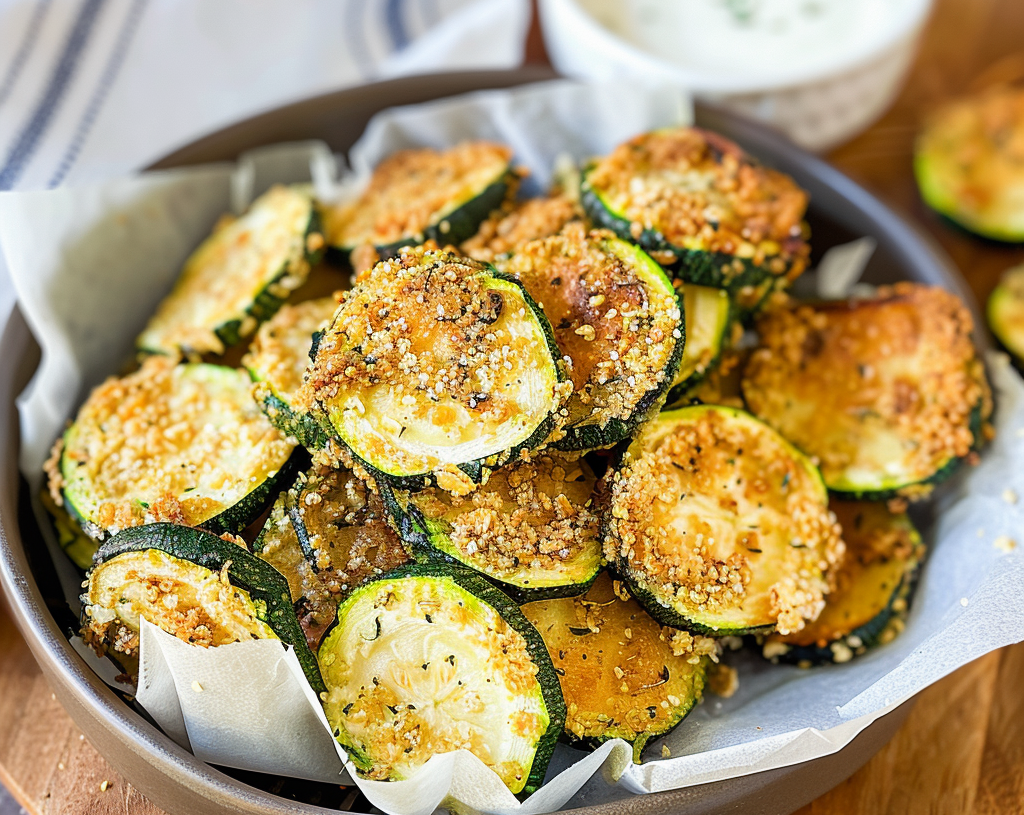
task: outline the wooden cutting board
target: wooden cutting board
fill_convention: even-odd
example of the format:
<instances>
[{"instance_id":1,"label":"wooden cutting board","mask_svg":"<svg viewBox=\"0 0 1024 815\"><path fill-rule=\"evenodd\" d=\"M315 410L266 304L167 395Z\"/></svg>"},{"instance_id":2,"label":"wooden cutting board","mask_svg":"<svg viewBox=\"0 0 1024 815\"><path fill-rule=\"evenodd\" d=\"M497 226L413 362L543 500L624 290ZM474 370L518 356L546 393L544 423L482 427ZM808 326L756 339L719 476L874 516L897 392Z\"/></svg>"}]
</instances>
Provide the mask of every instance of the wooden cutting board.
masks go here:
<instances>
[{"instance_id":1,"label":"wooden cutting board","mask_svg":"<svg viewBox=\"0 0 1024 815\"><path fill-rule=\"evenodd\" d=\"M800 811L799 815L925 815L1009 815L1024 812L1024 644L995 652L967 666L921 694L908 720L892 742L848 781ZM997 61L1020 50L1021 57L1003 61L996 72L1024 65L1024 4L1019 0L938 0L910 78L894 107L867 132L829 156L834 163L928 230L950 254L983 301L1005 267L1024 261L1024 250L975 240L943 224L920 204L910 170L911 145L923 114L944 99L969 91ZM113 772L74 726L50 690L8 617L0 612L0 780L31 815L162 815L159 810ZM547 61L536 24L529 39L528 61Z\"/></svg>"}]
</instances>

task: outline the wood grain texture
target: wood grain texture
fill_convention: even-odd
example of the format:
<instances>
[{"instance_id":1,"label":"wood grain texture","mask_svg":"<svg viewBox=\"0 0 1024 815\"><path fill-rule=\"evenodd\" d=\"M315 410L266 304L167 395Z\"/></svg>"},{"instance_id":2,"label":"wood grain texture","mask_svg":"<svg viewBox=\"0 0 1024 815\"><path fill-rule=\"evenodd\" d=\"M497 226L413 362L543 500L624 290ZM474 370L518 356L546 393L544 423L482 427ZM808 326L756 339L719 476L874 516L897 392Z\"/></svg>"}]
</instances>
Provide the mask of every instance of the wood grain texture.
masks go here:
<instances>
[{"instance_id":1,"label":"wood grain texture","mask_svg":"<svg viewBox=\"0 0 1024 815\"><path fill-rule=\"evenodd\" d=\"M895 739L848 781L800 811L799 815L926 815L1008 815L1024 811L1024 644L993 653L967 666L922 693L910 717ZM927 211L919 200L910 170L913 140L923 116L946 98L970 91L987 77L1018 70L1023 60L1011 56L1024 48L1024 4L1017 0L938 0L909 80L895 105L867 132L832 153L829 159L926 229L950 253L981 301L989 294L1003 268L1024 261L1024 248L1004 246L972 239ZM50 691L6 614L0 614L0 780L32 815L160 815L160 811L114 773L77 730ZM532 27L527 56L534 63L547 59L537 26Z\"/></svg>"}]
</instances>

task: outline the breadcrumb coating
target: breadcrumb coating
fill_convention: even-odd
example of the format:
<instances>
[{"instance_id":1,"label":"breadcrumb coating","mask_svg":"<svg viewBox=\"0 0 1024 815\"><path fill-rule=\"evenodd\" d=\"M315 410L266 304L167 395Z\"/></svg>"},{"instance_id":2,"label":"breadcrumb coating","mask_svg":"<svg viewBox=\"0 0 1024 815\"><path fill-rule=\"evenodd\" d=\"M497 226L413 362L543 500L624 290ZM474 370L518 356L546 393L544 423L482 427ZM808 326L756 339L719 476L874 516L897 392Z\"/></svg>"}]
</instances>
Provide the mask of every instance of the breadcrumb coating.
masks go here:
<instances>
[{"instance_id":1,"label":"breadcrumb coating","mask_svg":"<svg viewBox=\"0 0 1024 815\"><path fill-rule=\"evenodd\" d=\"M502 211L497 211L482 223L476 235L461 244L460 249L463 254L481 261L491 262L508 257L528 242L555 235L571 222L583 219L582 212L577 202L563 194L546 197L529 199Z\"/></svg>"}]
</instances>

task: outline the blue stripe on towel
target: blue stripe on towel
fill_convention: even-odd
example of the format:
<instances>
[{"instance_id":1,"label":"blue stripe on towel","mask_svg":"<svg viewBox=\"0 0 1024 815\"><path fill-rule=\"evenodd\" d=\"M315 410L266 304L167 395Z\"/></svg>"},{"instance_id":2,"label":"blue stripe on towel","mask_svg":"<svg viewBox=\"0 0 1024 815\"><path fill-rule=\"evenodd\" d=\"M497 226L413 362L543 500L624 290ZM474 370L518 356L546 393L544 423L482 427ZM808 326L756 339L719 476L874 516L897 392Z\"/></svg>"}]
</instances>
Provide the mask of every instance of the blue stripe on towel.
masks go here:
<instances>
[{"instance_id":1,"label":"blue stripe on towel","mask_svg":"<svg viewBox=\"0 0 1024 815\"><path fill-rule=\"evenodd\" d=\"M58 186L64 179L77 159L80 152L118 74L138 27L139 22L147 5L148 0L132 0L132 5L125 19L96 88L78 124L70 142L48 185L50 188Z\"/></svg>"},{"instance_id":2,"label":"blue stripe on towel","mask_svg":"<svg viewBox=\"0 0 1024 815\"><path fill-rule=\"evenodd\" d=\"M65 44L62 52L44 93L26 125L13 143L0 170L0 190L11 189L15 184L29 162L52 119L58 110L84 52L99 12L107 0L85 0Z\"/></svg>"},{"instance_id":3,"label":"blue stripe on towel","mask_svg":"<svg viewBox=\"0 0 1024 815\"><path fill-rule=\"evenodd\" d=\"M34 47L46 13L50 6L50 0L39 0L34 7L27 29L17 50L0 85L0 107L4 103L10 94L18 78Z\"/></svg>"},{"instance_id":4,"label":"blue stripe on towel","mask_svg":"<svg viewBox=\"0 0 1024 815\"><path fill-rule=\"evenodd\" d=\"M403 15L404 0L385 0L385 23L391 40L396 51L404 49L409 43L409 38L405 26Z\"/></svg>"}]
</instances>

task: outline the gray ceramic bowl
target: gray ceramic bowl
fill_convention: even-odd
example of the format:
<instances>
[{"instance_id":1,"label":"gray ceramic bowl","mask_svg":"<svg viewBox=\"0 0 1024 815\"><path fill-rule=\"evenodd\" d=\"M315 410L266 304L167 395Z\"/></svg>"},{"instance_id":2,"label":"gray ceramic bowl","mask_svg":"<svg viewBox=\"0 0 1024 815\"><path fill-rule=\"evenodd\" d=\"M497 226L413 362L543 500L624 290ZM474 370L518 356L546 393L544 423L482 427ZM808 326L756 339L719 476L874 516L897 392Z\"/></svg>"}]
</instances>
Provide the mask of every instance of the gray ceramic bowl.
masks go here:
<instances>
[{"instance_id":1,"label":"gray ceramic bowl","mask_svg":"<svg viewBox=\"0 0 1024 815\"><path fill-rule=\"evenodd\" d=\"M0 579L17 623L50 684L73 719L114 768L155 803L174 815L245 813L249 815L311 815L346 809L368 812L366 799L334 787L216 769L199 761L160 732L146 717L103 683L70 648L66 633L75 623L68 611L26 500L27 489L17 470L19 431L14 401L38 363L38 347L17 309L0 335L0 502ZM760 125L708 108L697 108L698 124L720 131L772 166L791 174L811 195L810 219L817 251L860 235L874 235L879 245L866 273L866 280L880 282L908 279L944 286L972 303L970 292L948 259L934 249L919 233L849 178ZM483 88L504 87L552 77L546 70L448 74L394 80L326 95L275 110L201 139L154 165L164 167L234 158L241 151L272 142L317 138L339 151L348 150L372 114L385 107L423 101ZM813 762L677 791L639 797L582 810L595 815L671 813L689 815L743 811L776 815L792 812L847 778L888 741L909 713L906 704L870 726L843 750Z\"/></svg>"}]
</instances>

